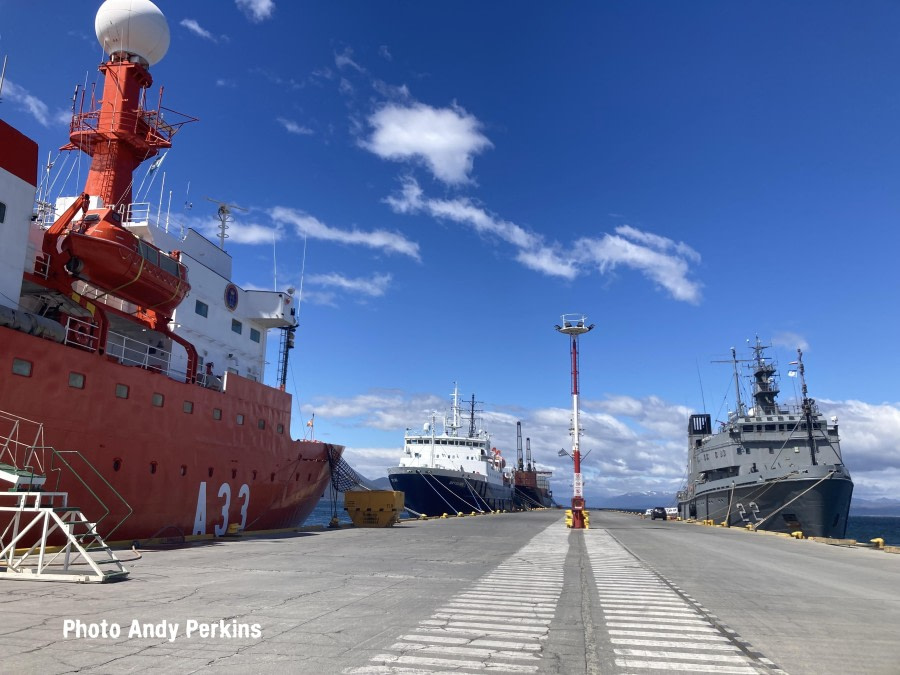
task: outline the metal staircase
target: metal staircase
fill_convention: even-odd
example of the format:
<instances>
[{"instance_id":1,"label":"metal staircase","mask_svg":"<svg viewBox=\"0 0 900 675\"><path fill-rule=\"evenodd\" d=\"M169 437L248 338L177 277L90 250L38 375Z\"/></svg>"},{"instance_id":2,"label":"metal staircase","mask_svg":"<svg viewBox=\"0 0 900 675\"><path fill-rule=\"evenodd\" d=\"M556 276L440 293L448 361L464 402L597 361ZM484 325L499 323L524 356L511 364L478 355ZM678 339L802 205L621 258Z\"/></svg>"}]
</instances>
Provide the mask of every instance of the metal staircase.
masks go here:
<instances>
[{"instance_id":1,"label":"metal staircase","mask_svg":"<svg viewBox=\"0 0 900 675\"><path fill-rule=\"evenodd\" d=\"M67 492L47 492L42 489L46 481L44 455L57 451L43 445L43 425L0 411L0 529L0 578L38 581L103 582L125 578L129 573L103 540L97 529L97 523L91 521L76 507L69 505ZM27 433L30 439L24 441L19 438ZM33 439L27 429L34 430Z\"/></svg>"}]
</instances>

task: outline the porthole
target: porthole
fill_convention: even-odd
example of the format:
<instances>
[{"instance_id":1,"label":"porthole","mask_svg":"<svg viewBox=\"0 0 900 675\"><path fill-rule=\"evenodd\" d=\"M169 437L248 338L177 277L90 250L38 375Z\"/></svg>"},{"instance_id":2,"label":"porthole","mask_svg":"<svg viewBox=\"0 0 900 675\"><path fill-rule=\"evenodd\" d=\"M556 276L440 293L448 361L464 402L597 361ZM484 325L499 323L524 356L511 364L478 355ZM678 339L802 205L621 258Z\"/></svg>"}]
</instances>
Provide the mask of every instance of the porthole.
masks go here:
<instances>
[{"instance_id":1,"label":"porthole","mask_svg":"<svg viewBox=\"0 0 900 675\"><path fill-rule=\"evenodd\" d=\"M158 464L155 460L150 463L150 473L152 474L156 474L158 466Z\"/></svg>"},{"instance_id":2,"label":"porthole","mask_svg":"<svg viewBox=\"0 0 900 675\"><path fill-rule=\"evenodd\" d=\"M70 372L69 375L68 382L70 387L79 389L83 389L85 384L85 375L81 373L74 372Z\"/></svg>"},{"instance_id":3,"label":"porthole","mask_svg":"<svg viewBox=\"0 0 900 675\"><path fill-rule=\"evenodd\" d=\"M236 422L239 426L244 424L244 415L240 414L236 414Z\"/></svg>"},{"instance_id":4,"label":"porthole","mask_svg":"<svg viewBox=\"0 0 900 675\"><path fill-rule=\"evenodd\" d=\"M214 469L213 467L209 467L208 470L208 475L211 479L213 477Z\"/></svg>"},{"instance_id":5,"label":"porthole","mask_svg":"<svg viewBox=\"0 0 900 675\"><path fill-rule=\"evenodd\" d=\"M113 463L113 470L116 472L120 471L122 463L122 462L121 458L114 458Z\"/></svg>"},{"instance_id":6,"label":"porthole","mask_svg":"<svg viewBox=\"0 0 900 675\"><path fill-rule=\"evenodd\" d=\"M236 475L237 473L236 469L232 469L231 474L232 479L236 479Z\"/></svg>"},{"instance_id":7,"label":"porthole","mask_svg":"<svg viewBox=\"0 0 900 675\"><path fill-rule=\"evenodd\" d=\"M213 419L216 420L221 420L222 418L222 410L218 408L214 408L212 412Z\"/></svg>"},{"instance_id":8,"label":"porthole","mask_svg":"<svg viewBox=\"0 0 900 675\"><path fill-rule=\"evenodd\" d=\"M12 365L12 373L24 377L30 377L32 372L32 363L24 359L14 358Z\"/></svg>"},{"instance_id":9,"label":"porthole","mask_svg":"<svg viewBox=\"0 0 900 675\"><path fill-rule=\"evenodd\" d=\"M255 480L256 480L257 476L257 472L258 471L254 470L252 472L252 479Z\"/></svg>"},{"instance_id":10,"label":"porthole","mask_svg":"<svg viewBox=\"0 0 900 675\"><path fill-rule=\"evenodd\" d=\"M180 475L182 476L186 476L187 474L187 465L181 465L180 470Z\"/></svg>"},{"instance_id":11,"label":"porthole","mask_svg":"<svg viewBox=\"0 0 900 675\"><path fill-rule=\"evenodd\" d=\"M164 395L160 393L154 393L151 398L151 402L153 406L158 407L162 407L164 404Z\"/></svg>"},{"instance_id":12,"label":"porthole","mask_svg":"<svg viewBox=\"0 0 900 675\"><path fill-rule=\"evenodd\" d=\"M275 473L271 473L270 476L270 482L274 482L275 478Z\"/></svg>"},{"instance_id":13,"label":"porthole","mask_svg":"<svg viewBox=\"0 0 900 675\"><path fill-rule=\"evenodd\" d=\"M194 402L185 400L183 403L183 412L188 414L192 414L193 410L193 403Z\"/></svg>"},{"instance_id":14,"label":"porthole","mask_svg":"<svg viewBox=\"0 0 900 675\"><path fill-rule=\"evenodd\" d=\"M116 398L127 399L129 396L129 389L128 385L122 384L116 384L115 392Z\"/></svg>"},{"instance_id":15,"label":"porthole","mask_svg":"<svg viewBox=\"0 0 900 675\"><path fill-rule=\"evenodd\" d=\"M264 430L266 426L266 423L264 419L258 419L258 428L262 430Z\"/></svg>"}]
</instances>

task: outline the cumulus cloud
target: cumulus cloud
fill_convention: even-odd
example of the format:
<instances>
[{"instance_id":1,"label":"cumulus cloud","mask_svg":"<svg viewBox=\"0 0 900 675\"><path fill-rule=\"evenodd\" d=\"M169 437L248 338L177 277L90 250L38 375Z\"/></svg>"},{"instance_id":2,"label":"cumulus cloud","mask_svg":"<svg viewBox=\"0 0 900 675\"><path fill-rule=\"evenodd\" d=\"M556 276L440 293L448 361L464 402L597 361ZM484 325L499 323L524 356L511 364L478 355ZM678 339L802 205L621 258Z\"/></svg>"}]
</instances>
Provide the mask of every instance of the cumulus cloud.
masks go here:
<instances>
[{"instance_id":1,"label":"cumulus cloud","mask_svg":"<svg viewBox=\"0 0 900 675\"><path fill-rule=\"evenodd\" d=\"M581 445L583 456L590 452L582 466L589 500L633 491L656 489L672 494L680 487L686 461L685 424L687 409L655 397L640 399L618 396L599 401L586 401L580 423L584 430ZM524 436L529 439L533 460L539 469L554 471L552 482L558 500L571 494L572 459L558 454L560 447L570 450L571 410L564 408L543 408L528 410L486 405L482 418L485 428L492 433L492 445L500 449L509 466L516 461L516 421L522 421ZM447 406L446 398L434 395L408 394L398 391L374 391L353 397L321 399L315 406L316 414L346 426L396 432L399 440L403 428L419 428L438 410L438 425ZM359 461L364 474L373 478L385 475L388 468L397 464L400 443L390 448L365 448L358 459L347 455L352 465Z\"/></svg>"},{"instance_id":2,"label":"cumulus cloud","mask_svg":"<svg viewBox=\"0 0 900 675\"><path fill-rule=\"evenodd\" d=\"M606 234L599 238L581 238L567 250L562 244L546 242L542 236L492 214L467 198L439 199L427 197L415 178L406 175L401 181L401 191L384 199L393 211L400 214L424 213L432 217L467 225L480 234L508 243L516 249L515 260L528 268L550 276L572 279L581 271L595 268L602 274L610 272L620 265L637 270L654 281L677 300L695 303L700 300L700 284L690 278L690 264L700 262L699 254L686 244L628 226L618 227L615 234Z\"/></svg>"},{"instance_id":3,"label":"cumulus cloud","mask_svg":"<svg viewBox=\"0 0 900 675\"><path fill-rule=\"evenodd\" d=\"M270 18L273 14L275 9L275 5L273 0L234 0L237 6L253 23L258 23Z\"/></svg>"},{"instance_id":4,"label":"cumulus cloud","mask_svg":"<svg viewBox=\"0 0 900 675\"><path fill-rule=\"evenodd\" d=\"M209 31L200 26L196 20L188 18L184 18L179 24L184 27L197 36L213 42L217 42L216 37L212 35Z\"/></svg>"},{"instance_id":5,"label":"cumulus cloud","mask_svg":"<svg viewBox=\"0 0 900 675\"><path fill-rule=\"evenodd\" d=\"M312 135L314 132L309 128L299 124L292 120L281 117L275 119L290 133L298 135Z\"/></svg>"},{"instance_id":6,"label":"cumulus cloud","mask_svg":"<svg viewBox=\"0 0 900 675\"><path fill-rule=\"evenodd\" d=\"M419 260L419 247L417 243L407 239L400 233L383 230L364 231L356 229L344 230L328 226L307 213L287 207L275 207L268 213L276 223L290 225L300 234L315 239L353 245L359 245L392 253L398 253Z\"/></svg>"},{"instance_id":7,"label":"cumulus cloud","mask_svg":"<svg viewBox=\"0 0 900 675\"><path fill-rule=\"evenodd\" d=\"M452 185L469 182L475 156L493 145L481 131L481 123L461 107L455 105L449 108L435 108L419 103L405 104L387 103L368 118L372 133L368 139L361 142L362 147L382 158L394 161L412 161L424 164L437 180Z\"/></svg>"}]
</instances>

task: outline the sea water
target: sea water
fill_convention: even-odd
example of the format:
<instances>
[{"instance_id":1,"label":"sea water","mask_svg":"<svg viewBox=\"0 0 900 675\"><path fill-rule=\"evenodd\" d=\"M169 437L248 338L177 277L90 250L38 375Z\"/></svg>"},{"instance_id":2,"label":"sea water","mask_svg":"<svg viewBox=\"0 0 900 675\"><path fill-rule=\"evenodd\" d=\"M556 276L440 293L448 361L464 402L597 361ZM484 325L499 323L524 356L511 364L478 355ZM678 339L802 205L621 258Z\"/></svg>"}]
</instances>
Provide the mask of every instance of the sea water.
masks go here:
<instances>
[{"instance_id":1,"label":"sea water","mask_svg":"<svg viewBox=\"0 0 900 675\"><path fill-rule=\"evenodd\" d=\"M855 516L851 515L848 519L846 538L854 539L860 543L869 543L872 538L883 538L885 545L900 545L900 516Z\"/></svg>"}]
</instances>

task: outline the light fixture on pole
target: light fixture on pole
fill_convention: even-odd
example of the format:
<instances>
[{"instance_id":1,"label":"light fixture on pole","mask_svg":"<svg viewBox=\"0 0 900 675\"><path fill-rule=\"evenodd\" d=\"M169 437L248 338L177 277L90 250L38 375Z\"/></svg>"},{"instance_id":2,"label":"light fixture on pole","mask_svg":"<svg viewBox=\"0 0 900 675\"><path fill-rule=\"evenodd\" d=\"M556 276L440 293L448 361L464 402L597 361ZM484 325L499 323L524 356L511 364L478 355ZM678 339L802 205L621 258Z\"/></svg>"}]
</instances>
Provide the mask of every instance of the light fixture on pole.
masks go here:
<instances>
[{"instance_id":1,"label":"light fixture on pole","mask_svg":"<svg viewBox=\"0 0 900 675\"><path fill-rule=\"evenodd\" d=\"M579 394L578 375L579 375L578 340L579 336L588 332L594 328L594 324L586 325L586 319L585 315L566 314L562 316L562 326L556 325L556 330L570 337L571 349L571 373L573 406L572 425L573 450L572 455L574 466L573 497L572 502L572 529L584 529L584 509L583 482L580 467L580 454L579 445L580 435L578 398Z\"/></svg>"}]
</instances>

